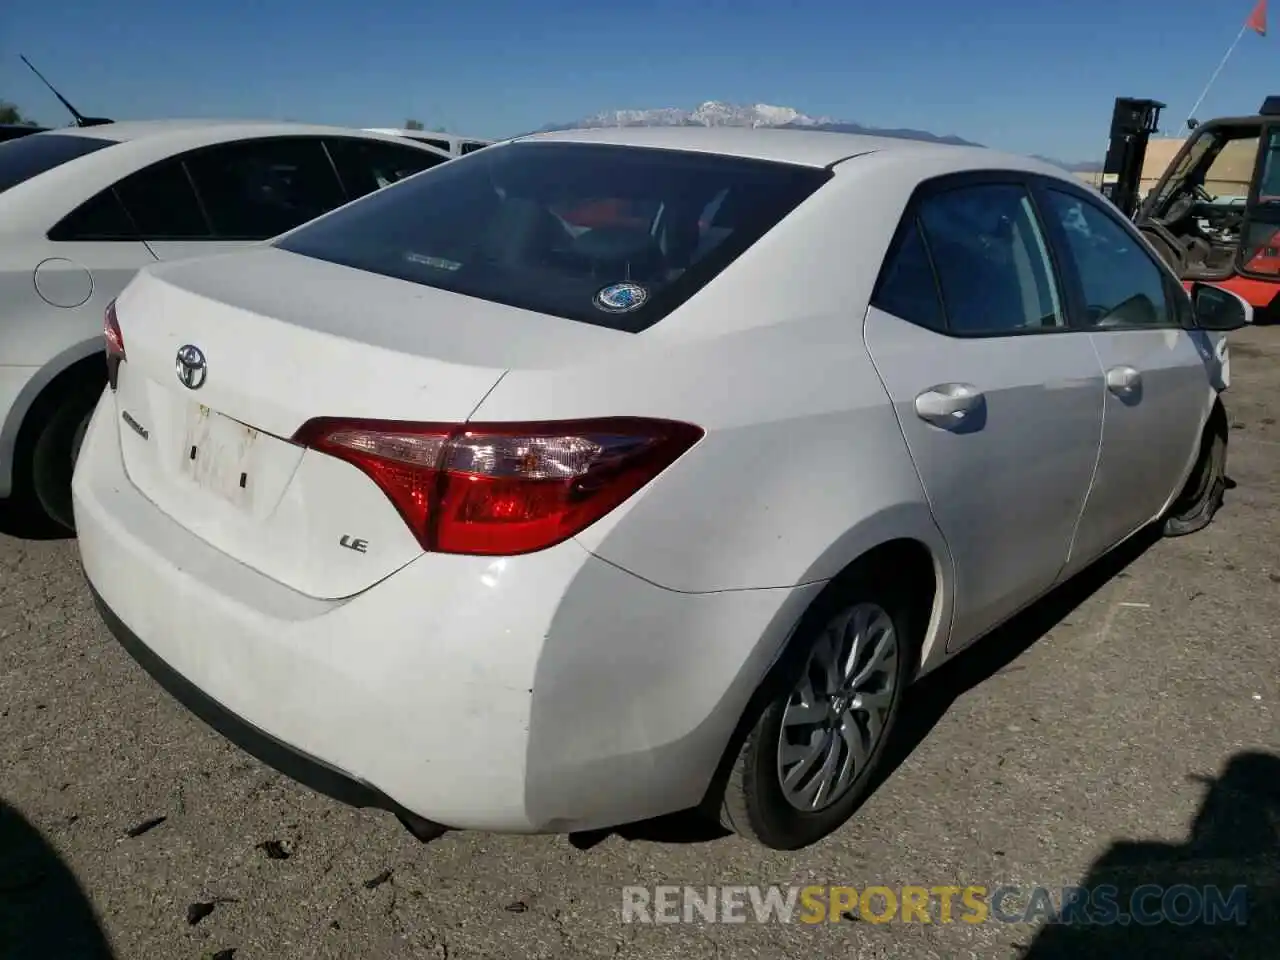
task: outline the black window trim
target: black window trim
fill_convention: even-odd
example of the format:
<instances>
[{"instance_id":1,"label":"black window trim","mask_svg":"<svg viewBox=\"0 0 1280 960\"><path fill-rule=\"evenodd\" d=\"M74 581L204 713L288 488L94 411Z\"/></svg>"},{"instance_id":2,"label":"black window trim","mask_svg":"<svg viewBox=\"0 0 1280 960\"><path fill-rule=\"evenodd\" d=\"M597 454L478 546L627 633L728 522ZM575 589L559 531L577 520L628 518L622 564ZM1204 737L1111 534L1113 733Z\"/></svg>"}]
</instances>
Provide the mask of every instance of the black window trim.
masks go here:
<instances>
[{"instance_id":1,"label":"black window trim","mask_svg":"<svg viewBox=\"0 0 1280 960\"><path fill-rule=\"evenodd\" d=\"M1031 336L1054 336L1085 331L1087 327L1081 321L1084 315L1074 276L1068 278L1060 254L1055 245L1050 223L1046 222L1034 185L1035 174L1024 171L992 168L954 172L932 177L918 184L909 198L877 276L870 303L879 309L881 288L888 278L889 270L911 227L919 222L920 207L926 202L942 194L979 186L1003 185L1016 186L1026 191L1035 225L1040 231L1049 263L1049 273L1065 323L1055 327L1030 327L996 331L958 331L952 328L946 302L927 234L920 224L919 231L929 260L937 298L942 308L944 327L939 329L905 318L899 318L921 328L958 340L990 339Z\"/></svg>"},{"instance_id":2,"label":"black window trim","mask_svg":"<svg viewBox=\"0 0 1280 960\"><path fill-rule=\"evenodd\" d=\"M1188 297L1181 281L1166 262L1148 248L1148 243L1134 224L1112 209L1102 197L1083 185L1040 174L1031 174L1029 179L1037 203L1042 210L1048 207L1047 192L1054 192L1070 196L1090 206L1099 215L1105 218L1134 240L1137 249L1159 272L1166 299L1166 320L1157 324L1128 324L1100 328L1087 320L1087 305L1082 276L1071 250L1065 228L1054 218L1040 218L1047 223L1049 243L1056 248L1066 270L1077 329L1097 333L1185 330L1187 325L1180 321L1172 299L1176 291Z\"/></svg>"}]
</instances>

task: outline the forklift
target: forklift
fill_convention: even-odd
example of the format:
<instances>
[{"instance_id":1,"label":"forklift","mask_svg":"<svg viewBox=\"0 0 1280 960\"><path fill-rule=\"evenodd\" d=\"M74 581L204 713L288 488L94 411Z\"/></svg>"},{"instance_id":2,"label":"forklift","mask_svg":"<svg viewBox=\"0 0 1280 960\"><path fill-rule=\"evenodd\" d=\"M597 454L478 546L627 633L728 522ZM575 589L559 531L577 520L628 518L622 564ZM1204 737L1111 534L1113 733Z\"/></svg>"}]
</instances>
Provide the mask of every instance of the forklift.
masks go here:
<instances>
[{"instance_id":1,"label":"forklift","mask_svg":"<svg viewBox=\"0 0 1280 960\"><path fill-rule=\"evenodd\" d=\"M1267 96L1258 115L1213 119L1200 124L1189 120L1190 134L1146 197L1138 198L1142 169L1151 134L1157 131L1162 102L1117 97L1100 189L1137 227L1189 288L1194 281L1209 282L1238 294L1266 317L1280 311L1280 161L1280 96Z\"/></svg>"}]
</instances>

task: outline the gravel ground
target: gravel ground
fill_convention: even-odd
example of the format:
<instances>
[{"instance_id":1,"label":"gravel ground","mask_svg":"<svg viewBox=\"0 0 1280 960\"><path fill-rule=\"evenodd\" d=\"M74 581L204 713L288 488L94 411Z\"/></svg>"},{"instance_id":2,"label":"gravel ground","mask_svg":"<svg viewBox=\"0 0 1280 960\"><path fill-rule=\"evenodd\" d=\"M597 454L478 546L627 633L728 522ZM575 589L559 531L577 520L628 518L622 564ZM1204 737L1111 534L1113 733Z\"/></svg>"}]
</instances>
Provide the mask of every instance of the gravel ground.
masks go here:
<instances>
[{"instance_id":1,"label":"gravel ground","mask_svg":"<svg viewBox=\"0 0 1280 960\"><path fill-rule=\"evenodd\" d=\"M71 541L0 538L0 957L236 958L665 958L818 956L915 958L1274 957L1280 933L1280 431L1280 327L1233 334L1231 491L1216 524L1197 536L1137 546L1044 602L916 690L899 765L852 823L818 846L787 856L694 829L681 817L600 837L508 837L461 833L421 846L388 815L345 808L295 785L231 747L172 702L110 639L90 605ZM1030 923L873 923L851 916L833 923L653 924L621 922L623 886L773 884L880 885L1116 885L1122 892L1142 883L1249 885L1247 924L1084 927Z\"/></svg>"}]
</instances>

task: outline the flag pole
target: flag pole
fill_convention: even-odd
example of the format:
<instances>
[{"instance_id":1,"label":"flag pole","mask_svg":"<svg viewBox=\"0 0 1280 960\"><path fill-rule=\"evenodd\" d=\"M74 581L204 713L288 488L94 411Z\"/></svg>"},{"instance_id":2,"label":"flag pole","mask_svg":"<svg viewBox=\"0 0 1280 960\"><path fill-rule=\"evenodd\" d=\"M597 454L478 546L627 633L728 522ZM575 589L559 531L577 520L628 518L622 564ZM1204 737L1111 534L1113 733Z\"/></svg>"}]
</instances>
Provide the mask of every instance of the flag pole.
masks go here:
<instances>
[{"instance_id":1,"label":"flag pole","mask_svg":"<svg viewBox=\"0 0 1280 960\"><path fill-rule=\"evenodd\" d=\"M1195 114L1230 57L1245 34L1250 29L1250 25L1247 21L1242 27L1219 64L1211 76L1206 86L1197 99L1189 112L1187 119L1188 124L1194 118Z\"/></svg>"}]
</instances>

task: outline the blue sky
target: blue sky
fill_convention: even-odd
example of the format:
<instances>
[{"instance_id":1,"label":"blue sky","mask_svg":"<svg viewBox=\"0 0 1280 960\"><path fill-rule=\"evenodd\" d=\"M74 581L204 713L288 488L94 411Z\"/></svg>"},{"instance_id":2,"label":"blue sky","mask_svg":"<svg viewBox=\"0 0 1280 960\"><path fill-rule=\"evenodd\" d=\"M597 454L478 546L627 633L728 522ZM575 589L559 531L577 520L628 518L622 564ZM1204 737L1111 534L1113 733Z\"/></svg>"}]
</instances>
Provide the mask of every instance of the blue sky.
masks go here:
<instances>
[{"instance_id":1,"label":"blue sky","mask_svg":"<svg viewBox=\"0 0 1280 960\"><path fill-rule=\"evenodd\" d=\"M163 116L271 117L359 126L399 126L407 116L476 136L506 136L611 108L691 107L706 99L777 104L862 123L954 133L992 146L1075 161L1102 158L1114 96L1150 96L1168 103L1164 128L1176 129L1251 10L1254 0L1092 0L970 3L942 0L861 3L854 0L650 0L640 3L576 0L469 0L446 3L400 0L236 0L189 4L143 0L3 0L0 10L0 94L43 123L62 124L66 113L17 58L23 52L85 113L124 119ZM1246 35L1199 113L1201 117L1255 111L1267 92L1280 93L1280 5L1275 3L1271 36Z\"/></svg>"}]
</instances>

